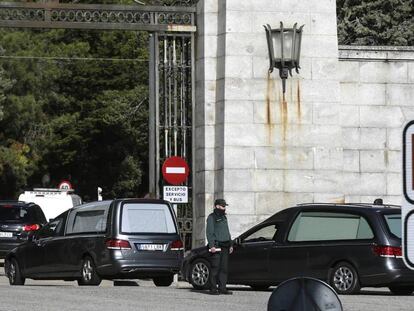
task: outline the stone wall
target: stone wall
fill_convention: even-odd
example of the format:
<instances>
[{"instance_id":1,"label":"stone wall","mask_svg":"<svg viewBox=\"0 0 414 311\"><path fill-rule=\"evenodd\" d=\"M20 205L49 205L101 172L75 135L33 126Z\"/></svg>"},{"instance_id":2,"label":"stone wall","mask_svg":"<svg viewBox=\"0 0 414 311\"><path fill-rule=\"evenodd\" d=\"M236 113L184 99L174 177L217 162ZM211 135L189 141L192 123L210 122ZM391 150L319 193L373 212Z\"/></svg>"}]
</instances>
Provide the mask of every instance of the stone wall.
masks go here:
<instances>
[{"instance_id":1,"label":"stone wall","mask_svg":"<svg viewBox=\"0 0 414 311\"><path fill-rule=\"evenodd\" d=\"M200 0L198 4L196 66L195 147L194 174L194 247L205 242L205 217L211 212L214 199L223 196L229 203L228 212L232 235L236 236L251 226L280 210L298 203L311 202L369 202L380 196L390 203L399 203L400 185L400 154L401 128L406 121L414 117L413 92L413 50L371 49L341 47L337 45L335 0L279 0ZM300 73L287 80L287 93L283 97L280 79L276 71L268 75L269 64L264 24L277 28L281 20L286 27L304 24Z\"/></svg>"},{"instance_id":2,"label":"stone wall","mask_svg":"<svg viewBox=\"0 0 414 311\"><path fill-rule=\"evenodd\" d=\"M343 191L346 202L371 202L376 197L383 197L386 203L401 204L402 184L401 172L402 168L401 154L402 132L404 125L410 120L414 120L414 48L390 47L359 47L339 46L339 77L341 88L341 106L340 117L342 129L344 170L342 175L344 180Z\"/></svg>"}]
</instances>

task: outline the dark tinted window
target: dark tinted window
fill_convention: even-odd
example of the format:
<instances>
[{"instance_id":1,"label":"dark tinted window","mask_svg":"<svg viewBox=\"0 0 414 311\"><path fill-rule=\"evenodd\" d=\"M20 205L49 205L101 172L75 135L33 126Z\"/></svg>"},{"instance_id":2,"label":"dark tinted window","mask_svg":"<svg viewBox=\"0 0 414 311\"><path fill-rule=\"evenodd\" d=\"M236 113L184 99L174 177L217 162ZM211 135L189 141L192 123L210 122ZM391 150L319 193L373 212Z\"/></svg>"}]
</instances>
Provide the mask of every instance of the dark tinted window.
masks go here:
<instances>
[{"instance_id":1,"label":"dark tinted window","mask_svg":"<svg viewBox=\"0 0 414 311\"><path fill-rule=\"evenodd\" d=\"M402 234L401 235L402 230L401 221L401 214L390 214L388 215L384 215L389 231L394 235L400 238L401 238Z\"/></svg>"},{"instance_id":2,"label":"dark tinted window","mask_svg":"<svg viewBox=\"0 0 414 311\"><path fill-rule=\"evenodd\" d=\"M5 205L0 205L0 221L11 222L39 222L37 215L33 206L12 205L4 204Z\"/></svg>"},{"instance_id":3,"label":"dark tinted window","mask_svg":"<svg viewBox=\"0 0 414 311\"><path fill-rule=\"evenodd\" d=\"M372 239L374 236L373 231L364 217L357 215L345 213L319 212L302 212L296 219L289 233L288 240L291 241L311 241L334 240Z\"/></svg>"},{"instance_id":4,"label":"dark tinted window","mask_svg":"<svg viewBox=\"0 0 414 311\"><path fill-rule=\"evenodd\" d=\"M57 236L63 236L64 234L64 229L67 217L68 212L65 212L50 222L39 231L37 236L39 239Z\"/></svg>"},{"instance_id":5,"label":"dark tinted window","mask_svg":"<svg viewBox=\"0 0 414 311\"><path fill-rule=\"evenodd\" d=\"M274 224L272 224L267 226L259 228L259 229L253 232L243 239L243 242L255 242L268 241L272 241L275 237L277 230L277 226Z\"/></svg>"}]
</instances>

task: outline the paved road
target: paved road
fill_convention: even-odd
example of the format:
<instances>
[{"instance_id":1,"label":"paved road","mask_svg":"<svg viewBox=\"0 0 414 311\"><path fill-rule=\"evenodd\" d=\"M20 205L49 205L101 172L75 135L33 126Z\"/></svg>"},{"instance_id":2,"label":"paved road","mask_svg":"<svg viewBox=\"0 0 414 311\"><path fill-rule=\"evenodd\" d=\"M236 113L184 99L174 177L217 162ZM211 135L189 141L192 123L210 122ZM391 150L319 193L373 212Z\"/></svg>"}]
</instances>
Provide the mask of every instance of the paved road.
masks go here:
<instances>
[{"instance_id":1,"label":"paved road","mask_svg":"<svg viewBox=\"0 0 414 311\"><path fill-rule=\"evenodd\" d=\"M69 310L73 311L82 310L112 311L143 310L160 311L171 310L208 311L212 310L239 311L252 311L267 310L267 302L273 290L261 292L255 292L246 287L238 286L231 287L234 292L233 296L211 296L203 292L194 291L187 283L179 282L167 288L156 288L151 281L141 281L114 287L113 282L105 281L98 287L78 287L75 282L51 281L39 281L27 280L26 286L9 286L2 267L0 267L0 311L53 310ZM362 291L360 295L348 296L340 296L345 311L380 311L414 310L414 296L405 297L392 295L385 289L370 289Z\"/></svg>"}]
</instances>

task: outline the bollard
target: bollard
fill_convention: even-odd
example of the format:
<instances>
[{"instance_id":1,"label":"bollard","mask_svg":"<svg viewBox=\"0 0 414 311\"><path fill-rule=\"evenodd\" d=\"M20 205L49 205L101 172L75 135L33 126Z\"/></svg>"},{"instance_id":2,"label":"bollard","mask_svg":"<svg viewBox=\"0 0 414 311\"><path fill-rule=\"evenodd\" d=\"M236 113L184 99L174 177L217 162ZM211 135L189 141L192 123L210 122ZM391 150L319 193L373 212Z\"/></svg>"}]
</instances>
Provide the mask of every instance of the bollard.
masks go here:
<instances>
[{"instance_id":1,"label":"bollard","mask_svg":"<svg viewBox=\"0 0 414 311\"><path fill-rule=\"evenodd\" d=\"M343 311L342 305L338 296L331 286L320 280L307 277L302 277L298 278L292 278L280 284L273 292L268 301L268 311Z\"/></svg>"}]
</instances>

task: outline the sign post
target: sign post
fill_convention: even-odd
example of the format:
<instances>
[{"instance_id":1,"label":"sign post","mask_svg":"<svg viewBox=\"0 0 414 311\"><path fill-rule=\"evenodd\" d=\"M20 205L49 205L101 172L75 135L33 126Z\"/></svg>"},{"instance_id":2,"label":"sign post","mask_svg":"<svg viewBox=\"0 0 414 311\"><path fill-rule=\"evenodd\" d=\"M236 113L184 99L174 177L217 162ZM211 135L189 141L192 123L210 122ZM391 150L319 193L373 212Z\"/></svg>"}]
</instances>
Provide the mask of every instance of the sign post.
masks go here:
<instances>
[{"instance_id":1,"label":"sign post","mask_svg":"<svg viewBox=\"0 0 414 311\"><path fill-rule=\"evenodd\" d=\"M404 262L409 268L414 270L414 164L414 119L406 125L403 132L403 150L402 154L403 160L403 189L402 212L402 233L403 255Z\"/></svg>"}]
</instances>

